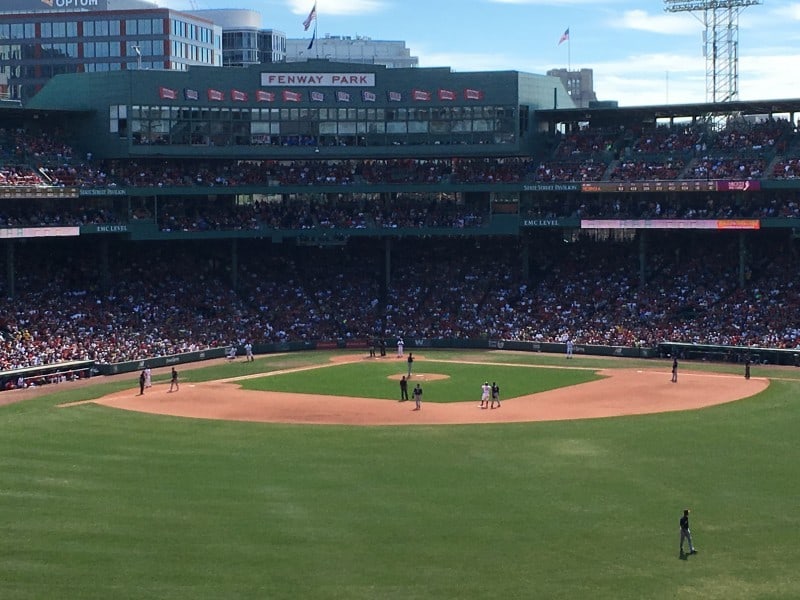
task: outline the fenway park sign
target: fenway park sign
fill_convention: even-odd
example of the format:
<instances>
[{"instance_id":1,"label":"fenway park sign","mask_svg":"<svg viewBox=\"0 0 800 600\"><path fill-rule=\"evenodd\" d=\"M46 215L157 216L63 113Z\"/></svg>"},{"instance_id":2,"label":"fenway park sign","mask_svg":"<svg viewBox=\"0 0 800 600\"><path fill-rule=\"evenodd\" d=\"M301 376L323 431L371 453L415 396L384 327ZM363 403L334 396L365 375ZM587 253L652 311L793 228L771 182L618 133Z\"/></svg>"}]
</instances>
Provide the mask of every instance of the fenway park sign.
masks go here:
<instances>
[{"instance_id":1,"label":"fenway park sign","mask_svg":"<svg viewBox=\"0 0 800 600\"><path fill-rule=\"evenodd\" d=\"M265 87L273 86L318 87L375 87L375 73L280 73L262 72L261 77L261 85Z\"/></svg>"}]
</instances>

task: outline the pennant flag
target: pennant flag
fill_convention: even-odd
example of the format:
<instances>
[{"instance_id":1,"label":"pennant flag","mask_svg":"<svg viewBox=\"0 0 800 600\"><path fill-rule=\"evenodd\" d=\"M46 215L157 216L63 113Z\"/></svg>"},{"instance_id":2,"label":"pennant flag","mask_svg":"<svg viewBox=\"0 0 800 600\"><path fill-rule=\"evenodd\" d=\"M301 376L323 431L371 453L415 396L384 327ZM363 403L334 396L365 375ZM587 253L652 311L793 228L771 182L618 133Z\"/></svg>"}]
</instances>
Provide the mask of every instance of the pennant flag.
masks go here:
<instances>
[{"instance_id":1,"label":"pennant flag","mask_svg":"<svg viewBox=\"0 0 800 600\"><path fill-rule=\"evenodd\" d=\"M567 28L560 38L558 42L558 46L559 45L565 41L569 41L569 28Z\"/></svg>"},{"instance_id":2,"label":"pennant flag","mask_svg":"<svg viewBox=\"0 0 800 600\"><path fill-rule=\"evenodd\" d=\"M336 97L337 101L342 102L350 102L350 95L348 92L342 91L337 91L336 93Z\"/></svg>"},{"instance_id":3,"label":"pennant flag","mask_svg":"<svg viewBox=\"0 0 800 600\"><path fill-rule=\"evenodd\" d=\"M439 100L449 100L451 101L456 99L456 94L454 91L443 89L438 89L438 96Z\"/></svg>"},{"instance_id":4,"label":"pennant flag","mask_svg":"<svg viewBox=\"0 0 800 600\"><path fill-rule=\"evenodd\" d=\"M362 92L362 101L367 102L375 102L376 100L376 95L375 93L364 90Z\"/></svg>"},{"instance_id":5,"label":"pennant flag","mask_svg":"<svg viewBox=\"0 0 800 600\"><path fill-rule=\"evenodd\" d=\"M234 89L231 92L231 99L234 101L241 101L245 102L248 100L248 96L246 92L241 91Z\"/></svg>"},{"instance_id":6,"label":"pennant flag","mask_svg":"<svg viewBox=\"0 0 800 600\"><path fill-rule=\"evenodd\" d=\"M470 100L483 100L483 91L469 88L464 89L464 95L465 99Z\"/></svg>"},{"instance_id":7,"label":"pennant flag","mask_svg":"<svg viewBox=\"0 0 800 600\"><path fill-rule=\"evenodd\" d=\"M312 49L314 42L315 42L317 30L316 29L316 25L310 42L308 46L307 45L307 50L308 50Z\"/></svg>"},{"instance_id":8,"label":"pennant flag","mask_svg":"<svg viewBox=\"0 0 800 600\"><path fill-rule=\"evenodd\" d=\"M429 92L421 90L416 89L412 90L412 100L421 101L429 101L431 96Z\"/></svg>"},{"instance_id":9,"label":"pennant flag","mask_svg":"<svg viewBox=\"0 0 800 600\"><path fill-rule=\"evenodd\" d=\"M301 102L301 94L299 93L287 90L283 90L282 95L283 101L288 102Z\"/></svg>"},{"instance_id":10,"label":"pennant flag","mask_svg":"<svg viewBox=\"0 0 800 600\"><path fill-rule=\"evenodd\" d=\"M400 102L402 99L402 94L399 92L395 92L389 91L387 95L389 101L396 102Z\"/></svg>"},{"instance_id":11,"label":"pennant flag","mask_svg":"<svg viewBox=\"0 0 800 600\"><path fill-rule=\"evenodd\" d=\"M274 102L275 98L275 93L269 92L262 90L256 90L256 101L261 102Z\"/></svg>"},{"instance_id":12,"label":"pennant flag","mask_svg":"<svg viewBox=\"0 0 800 600\"><path fill-rule=\"evenodd\" d=\"M317 91L311 91L310 94L310 100L316 102L323 102L324 100L324 93Z\"/></svg>"},{"instance_id":13,"label":"pennant flag","mask_svg":"<svg viewBox=\"0 0 800 600\"><path fill-rule=\"evenodd\" d=\"M224 92L214 89L208 89L207 94L208 100L215 101L224 101Z\"/></svg>"},{"instance_id":14,"label":"pennant flag","mask_svg":"<svg viewBox=\"0 0 800 600\"><path fill-rule=\"evenodd\" d=\"M303 22L304 30L307 31L310 27L312 23L316 21L317 16L316 7L316 0L307 18Z\"/></svg>"},{"instance_id":15,"label":"pennant flag","mask_svg":"<svg viewBox=\"0 0 800 600\"><path fill-rule=\"evenodd\" d=\"M184 91L184 98L187 100L198 100L199 98L199 93L197 90L188 88L184 88L183 93Z\"/></svg>"},{"instance_id":16,"label":"pennant flag","mask_svg":"<svg viewBox=\"0 0 800 600\"><path fill-rule=\"evenodd\" d=\"M177 99L177 91L173 89L165 87L159 87L159 95L161 99L170 99L172 100Z\"/></svg>"}]
</instances>

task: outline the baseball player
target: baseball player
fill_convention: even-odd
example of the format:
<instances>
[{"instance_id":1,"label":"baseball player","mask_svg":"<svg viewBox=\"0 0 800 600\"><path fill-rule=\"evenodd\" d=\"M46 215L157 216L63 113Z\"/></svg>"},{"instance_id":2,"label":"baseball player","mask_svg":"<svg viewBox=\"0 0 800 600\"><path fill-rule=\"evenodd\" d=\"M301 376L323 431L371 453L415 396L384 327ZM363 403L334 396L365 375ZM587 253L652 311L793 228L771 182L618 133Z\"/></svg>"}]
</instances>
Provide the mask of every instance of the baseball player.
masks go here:
<instances>
[{"instance_id":1,"label":"baseball player","mask_svg":"<svg viewBox=\"0 0 800 600\"><path fill-rule=\"evenodd\" d=\"M480 408L485 409L489 407L489 402L491 391L491 387L487 381L483 384L481 388L482 392L481 393L481 397Z\"/></svg>"},{"instance_id":2,"label":"baseball player","mask_svg":"<svg viewBox=\"0 0 800 600\"><path fill-rule=\"evenodd\" d=\"M683 544L685 539L688 542L689 554L696 554L697 550L693 545L689 523L689 509L685 509L680 520L680 553L682 557L684 554Z\"/></svg>"},{"instance_id":3,"label":"baseball player","mask_svg":"<svg viewBox=\"0 0 800 600\"><path fill-rule=\"evenodd\" d=\"M415 403L415 407L416 408L412 409L416 411L421 410L421 403L422 399L423 391L419 383L418 382L413 390L413 396Z\"/></svg>"},{"instance_id":4,"label":"baseball player","mask_svg":"<svg viewBox=\"0 0 800 600\"><path fill-rule=\"evenodd\" d=\"M495 403L497 404L497 408L500 408L501 405L499 396L500 392L500 389L496 382L493 382L491 386L491 409L495 409Z\"/></svg>"}]
</instances>

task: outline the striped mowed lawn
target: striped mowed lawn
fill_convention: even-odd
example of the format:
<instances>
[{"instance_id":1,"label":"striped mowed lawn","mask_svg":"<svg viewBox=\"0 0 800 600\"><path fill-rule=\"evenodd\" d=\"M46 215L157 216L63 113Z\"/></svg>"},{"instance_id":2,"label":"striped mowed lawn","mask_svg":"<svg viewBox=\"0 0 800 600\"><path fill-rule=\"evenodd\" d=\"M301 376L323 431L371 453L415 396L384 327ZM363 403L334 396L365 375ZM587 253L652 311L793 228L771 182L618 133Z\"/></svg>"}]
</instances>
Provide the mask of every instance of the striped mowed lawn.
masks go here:
<instances>
[{"instance_id":1,"label":"striped mowed lawn","mask_svg":"<svg viewBox=\"0 0 800 600\"><path fill-rule=\"evenodd\" d=\"M752 398L698 411L583 421L492 425L389 427L300 426L179 419L119 411L90 404L64 409L55 406L135 384L103 383L91 388L59 390L52 395L0 408L0 512L3 516L0 598L9 599L72 598L349 598L795 598L799 589L797 483L800 371L758 368L753 376L775 376L768 390ZM181 372L184 383L231 376L250 370L276 371L328 357L310 353ZM448 352L435 357L476 361L563 365L563 357ZM699 555L678 559L678 519L684 506L692 508L692 527ZM630 361L600 361L579 356L573 366L633 366ZM736 367L718 365L704 369L732 370Z\"/></svg>"}]
</instances>

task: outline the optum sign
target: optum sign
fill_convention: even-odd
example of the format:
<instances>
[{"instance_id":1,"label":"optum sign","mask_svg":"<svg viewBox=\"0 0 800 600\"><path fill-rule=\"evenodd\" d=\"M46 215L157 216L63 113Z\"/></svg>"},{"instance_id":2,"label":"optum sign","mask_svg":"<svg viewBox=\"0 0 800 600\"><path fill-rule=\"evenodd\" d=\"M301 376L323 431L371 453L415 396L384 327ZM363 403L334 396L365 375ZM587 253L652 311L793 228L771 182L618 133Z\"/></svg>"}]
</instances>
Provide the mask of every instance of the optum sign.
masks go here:
<instances>
[{"instance_id":1,"label":"optum sign","mask_svg":"<svg viewBox=\"0 0 800 600\"><path fill-rule=\"evenodd\" d=\"M95 9L99 9L103 10L107 9L107 0L43 0L45 4L47 4L55 8L72 9L88 8Z\"/></svg>"}]
</instances>

